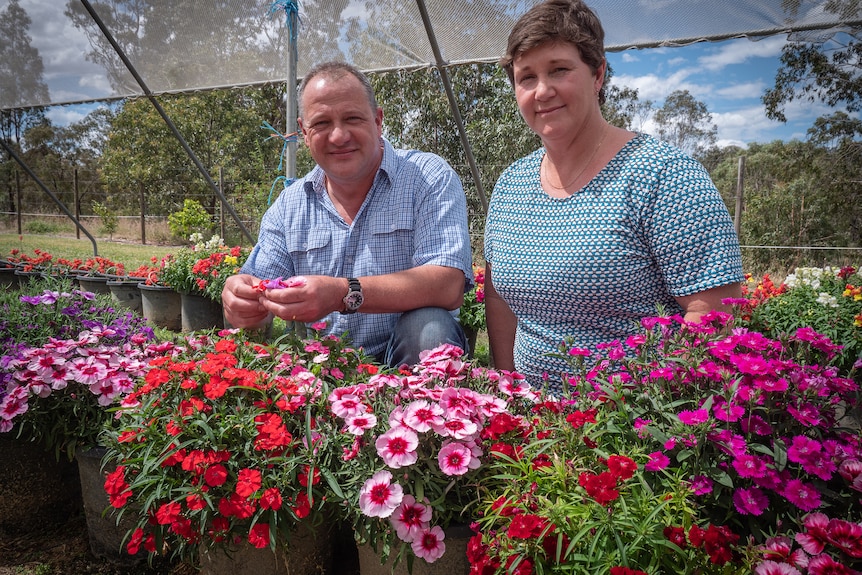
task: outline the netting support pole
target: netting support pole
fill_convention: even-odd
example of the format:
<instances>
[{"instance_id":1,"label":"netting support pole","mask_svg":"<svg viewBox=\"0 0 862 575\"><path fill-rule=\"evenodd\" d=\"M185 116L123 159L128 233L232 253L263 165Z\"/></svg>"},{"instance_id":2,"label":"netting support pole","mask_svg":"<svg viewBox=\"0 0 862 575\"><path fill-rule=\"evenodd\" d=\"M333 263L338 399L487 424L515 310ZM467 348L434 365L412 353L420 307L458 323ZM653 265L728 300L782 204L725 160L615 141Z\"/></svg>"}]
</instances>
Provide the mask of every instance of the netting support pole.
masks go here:
<instances>
[{"instance_id":1,"label":"netting support pole","mask_svg":"<svg viewBox=\"0 0 862 575\"><path fill-rule=\"evenodd\" d=\"M68 217L74 222L77 228L82 231L90 240L92 244L94 256L98 256L97 244L95 238L83 227L79 221L59 199L40 179L20 157L11 148L4 139L0 138L0 144L19 165ZM22 211L20 203L20 194L18 208L19 218ZM21 233L20 218L19 220L19 234Z\"/></svg>"},{"instance_id":2,"label":"netting support pole","mask_svg":"<svg viewBox=\"0 0 862 575\"><path fill-rule=\"evenodd\" d=\"M155 97L115 39L93 8L88 0L80 0L84 7L140 87L143 92L162 118L189 157L193 162L209 186L216 194L222 205L231 215L244 235L254 244L255 240L245 226L234 209L229 203L208 172L192 150L184 138Z\"/></svg>"},{"instance_id":3,"label":"netting support pole","mask_svg":"<svg viewBox=\"0 0 862 575\"><path fill-rule=\"evenodd\" d=\"M286 109L286 127L285 134L291 134L297 132L297 117L298 113L297 96L297 74L298 52L297 48L298 24L298 13L293 10L287 12L289 34L287 66ZM285 168L285 175L288 180L296 179L296 167L297 139L287 139L287 160Z\"/></svg>"},{"instance_id":4,"label":"netting support pole","mask_svg":"<svg viewBox=\"0 0 862 575\"><path fill-rule=\"evenodd\" d=\"M436 67L440 75L460 137L465 154L483 210L487 214L488 203L472 150L448 74L424 0L417 0L417 5L421 15L428 39L435 57Z\"/></svg>"}]
</instances>

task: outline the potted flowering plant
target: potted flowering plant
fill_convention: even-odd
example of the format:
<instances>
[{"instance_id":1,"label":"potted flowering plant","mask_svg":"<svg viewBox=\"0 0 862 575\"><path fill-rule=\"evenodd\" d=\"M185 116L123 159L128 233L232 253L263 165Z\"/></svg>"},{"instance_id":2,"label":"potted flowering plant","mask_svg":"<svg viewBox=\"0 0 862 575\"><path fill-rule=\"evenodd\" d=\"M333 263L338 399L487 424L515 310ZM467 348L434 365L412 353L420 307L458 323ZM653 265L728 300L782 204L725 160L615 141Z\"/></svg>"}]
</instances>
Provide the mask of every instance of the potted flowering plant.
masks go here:
<instances>
[{"instance_id":1,"label":"potted flowering plant","mask_svg":"<svg viewBox=\"0 0 862 575\"><path fill-rule=\"evenodd\" d=\"M46 289L34 295L12 292L2 293L3 318L0 322L0 431L37 441L58 455L65 452L71 461L79 447L87 448L98 445L98 435L102 426L112 419L109 407L118 405L123 396L132 389L135 378L143 374L153 348L154 335L143 319L125 310L118 310L109 297L71 288L68 281L58 290Z\"/></svg>"},{"instance_id":2,"label":"potted flowering plant","mask_svg":"<svg viewBox=\"0 0 862 575\"><path fill-rule=\"evenodd\" d=\"M171 257L164 260L164 265L159 275L159 281L181 293L203 296L214 302L221 303L221 293L227 277L238 272L248 255L249 251L238 246L227 247L219 236L215 235L205 242L199 234L193 234L189 239L194 243L191 247L181 249Z\"/></svg>"},{"instance_id":3,"label":"potted flowering plant","mask_svg":"<svg viewBox=\"0 0 862 575\"><path fill-rule=\"evenodd\" d=\"M799 328L810 327L841 346L832 362L842 375L850 373L856 363L862 360L862 277L856 267L848 266L841 268L796 268L778 287L766 276L757 282L749 281L745 288L746 301L740 305L740 315L749 329L763 333L786 344ZM857 383L862 384L862 366L854 371Z\"/></svg>"},{"instance_id":4,"label":"potted flowering plant","mask_svg":"<svg viewBox=\"0 0 862 575\"><path fill-rule=\"evenodd\" d=\"M329 390L340 382L365 377L367 364L363 355L338 338L313 334L303 341L290 334L272 344L257 343L241 330L191 333L177 343L166 345L119 413L119 425L107 432L108 460L117 465L104 484L112 506L121 513L132 513L136 524L126 545L129 553L169 554L194 562L211 551L249 548L281 550L304 526L317 529L322 543L332 515L326 503L323 480L331 476L341 454L320 430L329 416L325 403ZM328 554L320 550L302 561L323 562ZM313 572L313 564L292 564L296 572Z\"/></svg>"},{"instance_id":5,"label":"potted flowering plant","mask_svg":"<svg viewBox=\"0 0 862 575\"><path fill-rule=\"evenodd\" d=\"M473 268L474 278L474 287L464 297L464 301L459 312L459 321L468 337L472 347L475 344L476 336L479 332L486 330L486 322L484 298L484 269L474 264Z\"/></svg>"},{"instance_id":6,"label":"potted flowering plant","mask_svg":"<svg viewBox=\"0 0 862 575\"><path fill-rule=\"evenodd\" d=\"M839 347L807 327L796 331L789 346L733 324L729 315L713 312L700 324L686 324L679 316L643 319L641 331L624 342L608 342L597 355L565 343L559 352L570 363L569 399L545 403L526 436L503 437L495 448L494 476L482 494L481 532L470 542L469 555L475 574L502 568L508 573L724 573L793 574L856 573L862 565L862 434L842 425L846 409L855 403L859 385L829 366Z\"/></svg>"},{"instance_id":7,"label":"potted flowering plant","mask_svg":"<svg viewBox=\"0 0 862 575\"><path fill-rule=\"evenodd\" d=\"M336 438L344 454L338 477L341 493L332 494L333 499L341 498L341 513L354 528L356 541L361 545L360 562L365 556L362 551L372 550L378 554L368 561L397 563L404 559L412 569L415 556L430 564L436 561L446 552L444 529L457 523L470 524L478 486L485 472L489 454L488 433L512 420L512 413L527 410L536 396L521 378L509 373L471 366L462 356L463 350L449 344L422 353L414 370L404 373L379 372L365 382L338 387L329 395L329 404L337 426L326 434Z\"/></svg>"}]
</instances>

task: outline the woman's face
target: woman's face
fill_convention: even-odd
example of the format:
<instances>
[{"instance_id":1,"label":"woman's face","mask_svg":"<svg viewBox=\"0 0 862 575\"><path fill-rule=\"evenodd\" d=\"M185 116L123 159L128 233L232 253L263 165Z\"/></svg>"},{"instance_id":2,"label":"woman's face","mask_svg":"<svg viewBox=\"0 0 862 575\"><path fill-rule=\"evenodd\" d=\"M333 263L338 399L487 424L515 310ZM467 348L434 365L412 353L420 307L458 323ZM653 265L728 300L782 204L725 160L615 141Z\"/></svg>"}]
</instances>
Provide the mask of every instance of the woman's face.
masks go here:
<instances>
[{"instance_id":1,"label":"woman's face","mask_svg":"<svg viewBox=\"0 0 862 575\"><path fill-rule=\"evenodd\" d=\"M513 60L513 67L515 96L521 113L528 125L544 142L558 138L573 138L594 114L601 114L597 94L602 85L604 74L604 63L596 73L582 60L579 50L571 43L560 42L543 44L520 55Z\"/></svg>"}]
</instances>

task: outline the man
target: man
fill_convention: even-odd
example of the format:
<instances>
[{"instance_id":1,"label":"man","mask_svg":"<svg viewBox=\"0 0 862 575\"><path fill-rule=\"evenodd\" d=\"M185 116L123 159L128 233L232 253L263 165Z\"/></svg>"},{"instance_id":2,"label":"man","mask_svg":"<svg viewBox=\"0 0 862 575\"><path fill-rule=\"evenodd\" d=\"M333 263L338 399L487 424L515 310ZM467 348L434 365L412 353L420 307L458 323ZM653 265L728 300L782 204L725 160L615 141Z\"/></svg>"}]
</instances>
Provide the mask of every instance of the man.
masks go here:
<instances>
[{"instance_id":1,"label":"man","mask_svg":"<svg viewBox=\"0 0 862 575\"><path fill-rule=\"evenodd\" d=\"M383 112L366 77L356 68L337 61L315 66L305 77L299 89L299 127L316 165L306 176L289 185L263 216L257 244L239 274L228 278L222 296L226 318L235 327L260 327L274 315L289 321L313 322L326 319L326 333L348 334L353 343L392 367L418 362L418 352L447 342L466 349L465 337L455 315L472 283L472 261L464 193L458 176L441 157L413 150L396 150L382 136ZM256 289L261 280L297 277L287 289Z\"/></svg>"}]
</instances>

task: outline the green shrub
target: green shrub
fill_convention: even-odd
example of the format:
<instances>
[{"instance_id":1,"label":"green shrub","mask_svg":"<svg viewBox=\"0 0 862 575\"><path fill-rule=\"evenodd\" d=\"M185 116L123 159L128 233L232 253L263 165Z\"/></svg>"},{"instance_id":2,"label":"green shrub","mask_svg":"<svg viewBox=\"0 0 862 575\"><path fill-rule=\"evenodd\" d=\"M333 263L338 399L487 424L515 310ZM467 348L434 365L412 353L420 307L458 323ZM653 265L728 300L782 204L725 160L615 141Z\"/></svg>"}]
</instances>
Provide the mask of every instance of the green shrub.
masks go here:
<instances>
[{"instance_id":1,"label":"green shrub","mask_svg":"<svg viewBox=\"0 0 862 575\"><path fill-rule=\"evenodd\" d=\"M92 206L94 213L100 217L102 224L101 232L107 234L112 238L113 234L117 231L118 225L118 217L115 212L106 205L94 200Z\"/></svg>"},{"instance_id":2,"label":"green shrub","mask_svg":"<svg viewBox=\"0 0 862 575\"><path fill-rule=\"evenodd\" d=\"M58 233L59 229L57 225L43 221L35 220L27 223L24 228L27 233L38 234L53 234Z\"/></svg>"},{"instance_id":3,"label":"green shrub","mask_svg":"<svg viewBox=\"0 0 862 575\"><path fill-rule=\"evenodd\" d=\"M203 235L208 235L212 230L213 225L211 216L198 201L191 199L185 199L183 205L183 209L169 215L168 220L169 229L175 237L186 239L194 233L199 233Z\"/></svg>"}]
</instances>

